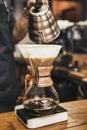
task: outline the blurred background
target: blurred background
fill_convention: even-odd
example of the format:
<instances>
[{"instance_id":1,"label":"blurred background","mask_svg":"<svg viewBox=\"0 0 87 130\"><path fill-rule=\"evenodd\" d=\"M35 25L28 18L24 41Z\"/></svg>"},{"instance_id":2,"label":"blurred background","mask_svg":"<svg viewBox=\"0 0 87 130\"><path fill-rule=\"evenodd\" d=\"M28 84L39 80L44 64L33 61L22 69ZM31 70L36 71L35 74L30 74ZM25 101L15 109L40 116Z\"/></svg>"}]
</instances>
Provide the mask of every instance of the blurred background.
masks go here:
<instances>
[{"instance_id":1,"label":"blurred background","mask_svg":"<svg viewBox=\"0 0 87 130\"><path fill-rule=\"evenodd\" d=\"M63 19L63 20L65 19L75 22L82 20L86 20L87 18L87 1L85 0L49 0L49 3L51 7L53 12L57 19ZM22 10L26 3L26 0L18 0L20 1L16 0L11 0L13 6L14 6L17 18L20 16Z\"/></svg>"}]
</instances>

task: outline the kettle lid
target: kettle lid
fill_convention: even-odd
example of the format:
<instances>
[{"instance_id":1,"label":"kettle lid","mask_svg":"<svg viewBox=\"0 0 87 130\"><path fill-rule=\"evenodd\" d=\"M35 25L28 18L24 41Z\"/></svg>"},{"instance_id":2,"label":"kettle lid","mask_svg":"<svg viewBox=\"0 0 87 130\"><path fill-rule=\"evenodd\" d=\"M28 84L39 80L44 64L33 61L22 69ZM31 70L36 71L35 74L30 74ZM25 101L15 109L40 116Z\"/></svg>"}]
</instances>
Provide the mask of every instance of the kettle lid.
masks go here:
<instances>
[{"instance_id":1,"label":"kettle lid","mask_svg":"<svg viewBox=\"0 0 87 130\"><path fill-rule=\"evenodd\" d=\"M46 14L49 8L49 6L45 4L43 4L40 8L36 8L36 6L31 7L30 10L30 14L34 16L41 16L45 14L45 12Z\"/></svg>"}]
</instances>

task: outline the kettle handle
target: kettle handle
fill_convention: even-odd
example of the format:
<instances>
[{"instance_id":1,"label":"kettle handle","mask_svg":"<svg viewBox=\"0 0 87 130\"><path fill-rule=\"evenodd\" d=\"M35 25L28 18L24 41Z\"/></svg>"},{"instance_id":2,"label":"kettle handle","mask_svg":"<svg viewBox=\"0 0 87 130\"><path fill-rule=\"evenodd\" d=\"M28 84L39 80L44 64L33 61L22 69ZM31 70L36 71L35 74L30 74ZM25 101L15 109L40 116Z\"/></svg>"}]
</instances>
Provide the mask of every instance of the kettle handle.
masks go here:
<instances>
[{"instance_id":1,"label":"kettle handle","mask_svg":"<svg viewBox=\"0 0 87 130\"><path fill-rule=\"evenodd\" d=\"M36 0L36 2L34 6L37 10L41 8L42 4L43 6L42 0Z\"/></svg>"}]
</instances>

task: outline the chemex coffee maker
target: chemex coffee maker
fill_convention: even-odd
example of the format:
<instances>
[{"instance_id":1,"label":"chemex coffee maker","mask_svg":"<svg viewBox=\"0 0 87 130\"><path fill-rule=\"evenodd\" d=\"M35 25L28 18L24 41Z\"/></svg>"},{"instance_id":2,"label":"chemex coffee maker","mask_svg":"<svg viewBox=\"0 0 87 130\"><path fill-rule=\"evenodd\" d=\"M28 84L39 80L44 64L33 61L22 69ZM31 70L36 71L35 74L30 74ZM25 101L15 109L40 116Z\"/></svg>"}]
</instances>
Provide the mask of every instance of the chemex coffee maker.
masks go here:
<instances>
[{"instance_id":1,"label":"chemex coffee maker","mask_svg":"<svg viewBox=\"0 0 87 130\"><path fill-rule=\"evenodd\" d=\"M50 42L57 38L58 34L59 36L60 31L56 21L48 5L45 5L40 2L36 2L35 6L31 7L30 11L29 12L29 38L30 36L31 40L35 42L35 44L29 44L25 45L25 44L18 45L18 48L26 62L30 73L25 76L25 96L22 104L15 107L15 113L17 117L26 127L31 128L36 128L52 124L67 120L67 110L66 110L60 106L59 105L59 98L58 94L53 86L53 82L51 78L51 72L53 68L53 64L59 53L62 47L63 46L50 44Z\"/></svg>"}]
</instances>

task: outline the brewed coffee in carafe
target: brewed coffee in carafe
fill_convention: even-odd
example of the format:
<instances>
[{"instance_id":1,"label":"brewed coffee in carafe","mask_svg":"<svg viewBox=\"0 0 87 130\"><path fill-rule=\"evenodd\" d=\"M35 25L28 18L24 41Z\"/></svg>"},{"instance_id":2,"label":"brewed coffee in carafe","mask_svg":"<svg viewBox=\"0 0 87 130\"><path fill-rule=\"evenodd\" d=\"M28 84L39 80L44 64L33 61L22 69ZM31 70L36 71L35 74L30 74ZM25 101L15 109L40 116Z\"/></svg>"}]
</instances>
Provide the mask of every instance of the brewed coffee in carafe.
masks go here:
<instances>
[{"instance_id":1,"label":"brewed coffee in carafe","mask_svg":"<svg viewBox=\"0 0 87 130\"><path fill-rule=\"evenodd\" d=\"M56 58L60 51L61 47L60 45L45 45L37 44L34 44L30 45L18 45L18 47L26 62L28 66L29 72L30 72L29 74L25 76L25 98L23 102L24 108L32 114L38 116L46 115L52 113L56 110L57 107L59 102L59 98L58 94L55 89L53 85L53 82L51 78L51 72L53 68L53 64Z\"/></svg>"}]
</instances>

